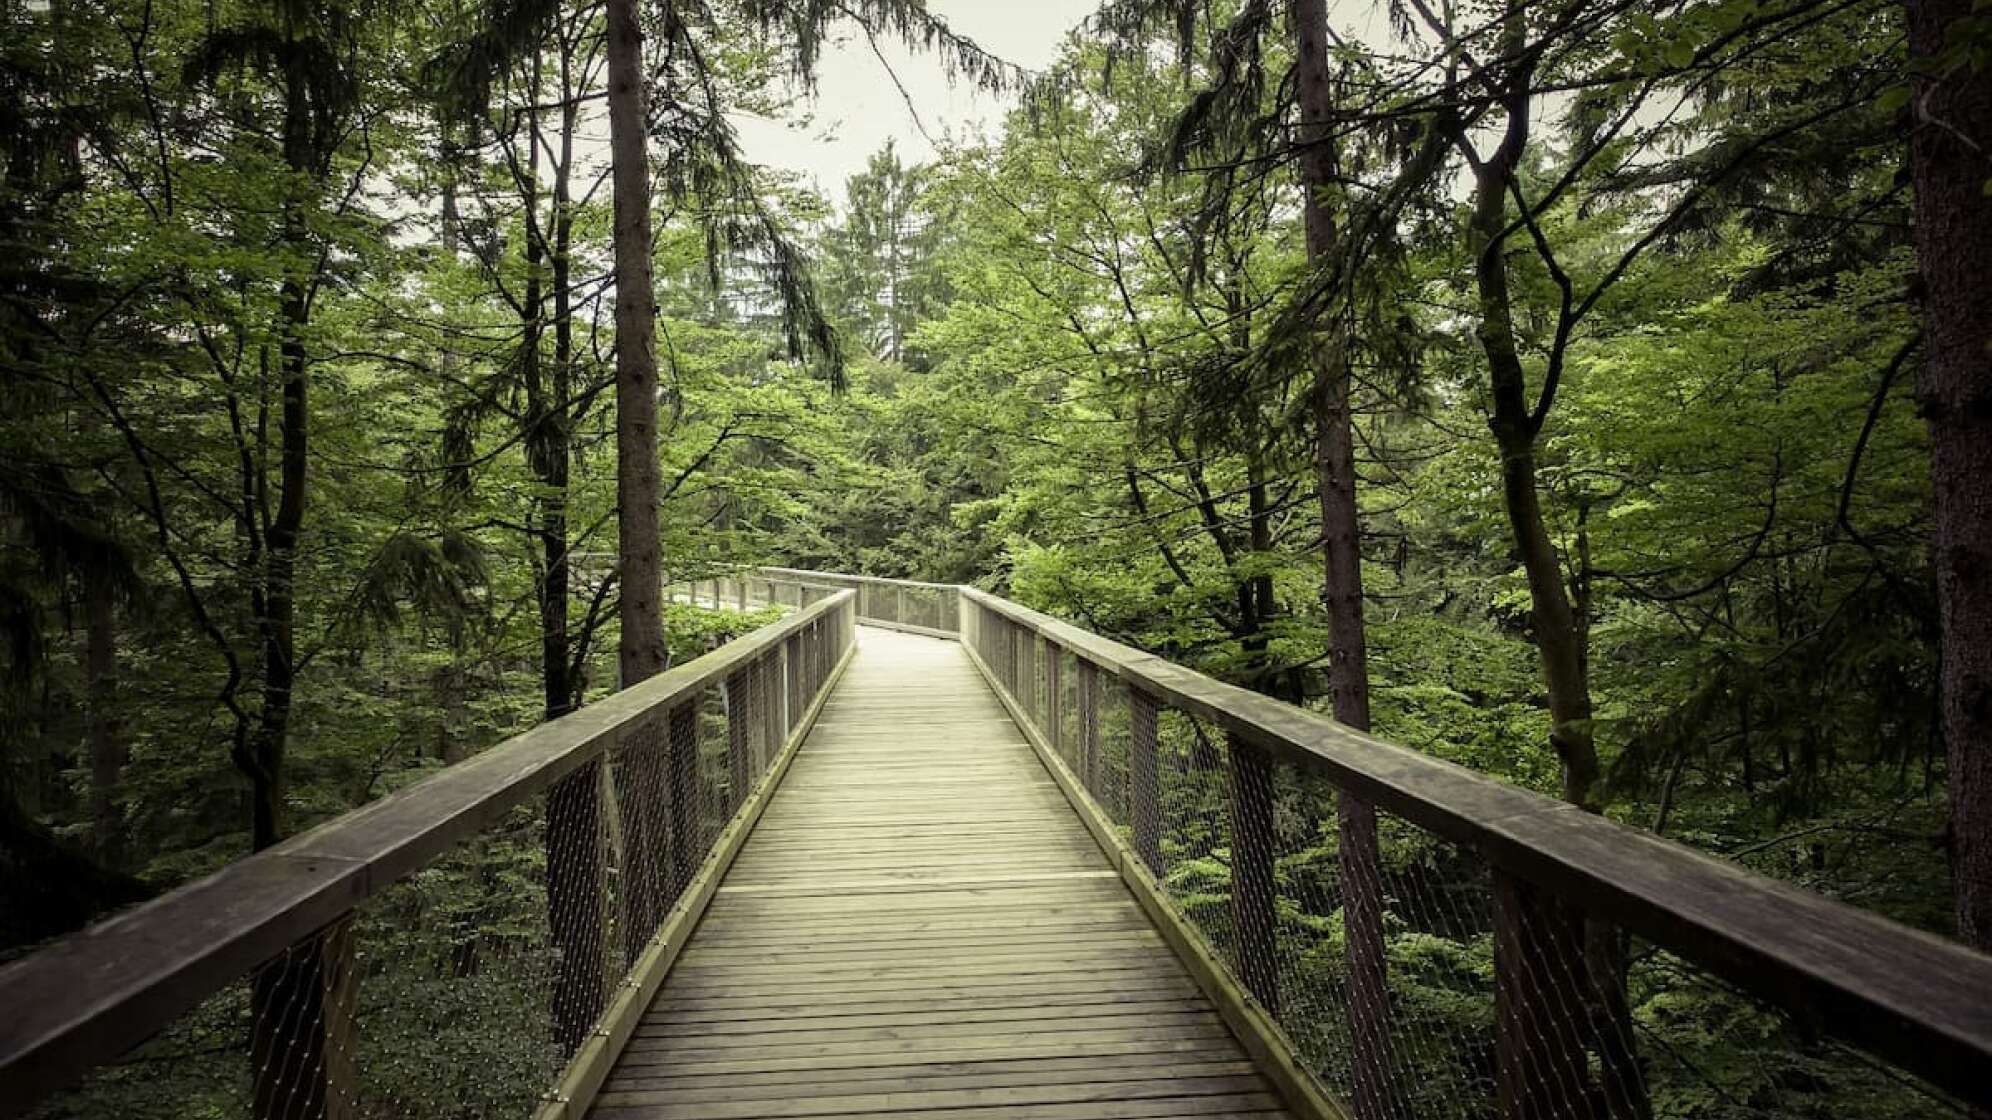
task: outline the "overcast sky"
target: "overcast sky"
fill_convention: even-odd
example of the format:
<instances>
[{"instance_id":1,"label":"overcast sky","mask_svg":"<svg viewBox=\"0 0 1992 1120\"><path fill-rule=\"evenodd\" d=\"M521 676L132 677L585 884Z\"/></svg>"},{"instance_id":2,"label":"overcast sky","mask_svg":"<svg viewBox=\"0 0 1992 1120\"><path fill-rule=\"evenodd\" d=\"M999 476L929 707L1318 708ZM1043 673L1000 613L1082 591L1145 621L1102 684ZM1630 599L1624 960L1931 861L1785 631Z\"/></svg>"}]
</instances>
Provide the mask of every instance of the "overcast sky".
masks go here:
<instances>
[{"instance_id":1,"label":"overcast sky","mask_svg":"<svg viewBox=\"0 0 1992 1120\"><path fill-rule=\"evenodd\" d=\"M863 169L868 157L892 137L904 161L917 162L932 157L933 149L920 126L936 139L996 129L1009 102L949 85L936 59L881 42L883 64L862 35L846 28L822 56L817 97L806 125L737 115L735 121L748 157L759 163L805 173L832 199L841 200L846 177ZM1099 0L930 0L929 9L947 20L950 26L1006 61L1039 70L1052 61L1064 36L1094 10ZM909 97L918 111L918 124L908 106ZM905 88L905 96L894 84L893 73Z\"/></svg>"},{"instance_id":2,"label":"overcast sky","mask_svg":"<svg viewBox=\"0 0 1992 1120\"><path fill-rule=\"evenodd\" d=\"M864 168L868 157L893 137L905 162L926 161L935 151L921 129L936 139L995 131L1014 98L993 98L948 84L935 58L909 52L896 44L882 43L883 63L861 34L847 27L838 32L836 45L823 51L818 93L806 123L736 115L734 119L749 157L758 163L804 173L833 201L842 202L845 179ZM1036 71L1052 63L1065 36L1095 10L1100 0L929 0L929 9L947 20L950 26L1004 60ZM1329 0L1331 17L1342 32L1381 47L1391 43L1384 5L1376 0ZM918 124L908 106L909 98L918 111ZM905 93L893 83L895 73Z\"/></svg>"}]
</instances>

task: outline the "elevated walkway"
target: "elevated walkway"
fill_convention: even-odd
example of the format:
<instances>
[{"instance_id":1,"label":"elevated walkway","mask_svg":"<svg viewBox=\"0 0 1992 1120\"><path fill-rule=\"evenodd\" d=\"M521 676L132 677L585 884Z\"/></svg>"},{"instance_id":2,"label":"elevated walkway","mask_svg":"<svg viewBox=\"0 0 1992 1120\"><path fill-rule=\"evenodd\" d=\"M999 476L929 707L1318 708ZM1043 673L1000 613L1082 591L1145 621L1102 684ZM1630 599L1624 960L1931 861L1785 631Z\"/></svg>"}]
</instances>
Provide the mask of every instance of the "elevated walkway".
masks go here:
<instances>
[{"instance_id":1,"label":"elevated walkway","mask_svg":"<svg viewBox=\"0 0 1992 1120\"><path fill-rule=\"evenodd\" d=\"M927 1118L1066 1120L1223 1116L1336 1120L1626 1120L1693 1111L1712 1094L1763 1115L1966 1116L1992 1110L1992 958L1199 673L971 587L783 569L754 569L678 587L675 598L731 609L780 606L760 629L0 968L0 1119L143 1115L300 1120ZM1668 1014L1673 1005L1730 1008L1717 1063L1697 1062L1713 1019ZM1798 1057L1834 1078L1776 1076Z\"/></svg>"},{"instance_id":2,"label":"elevated walkway","mask_svg":"<svg viewBox=\"0 0 1992 1120\"><path fill-rule=\"evenodd\" d=\"M1033 1118L1285 1115L1271 1090L1148 920L958 642L865 627L855 657L596 1100L591 1115L606 1120L731 1120L735 1118L874 1115Z\"/></svg>"}]
</instances>

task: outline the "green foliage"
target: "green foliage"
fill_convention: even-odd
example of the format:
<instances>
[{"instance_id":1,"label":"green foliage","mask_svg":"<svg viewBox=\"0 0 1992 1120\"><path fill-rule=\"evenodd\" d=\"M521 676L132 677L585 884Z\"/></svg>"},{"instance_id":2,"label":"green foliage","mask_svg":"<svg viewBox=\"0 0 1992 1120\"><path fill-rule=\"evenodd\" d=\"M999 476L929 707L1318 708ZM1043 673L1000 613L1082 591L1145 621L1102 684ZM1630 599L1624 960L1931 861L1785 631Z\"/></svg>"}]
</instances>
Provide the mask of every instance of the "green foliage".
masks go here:
<instances>
[{"instance_id":1,"label":"green foliage","mask_svg":"<svg viewBox=\"0 0 1992 1120\"><path fill-rule=\"evenodd\" d=\"M112 1L0 7L0 817L12 839L0 903L50 898L51 927L6 928L11 948L242 856L251 841L245 738L268 711L268 537L280 492L287 368L308 369L309 499L293 576L298 677L283 732L282 798L294 829L343 813L614 687L615 491L610 211L586 125L600 77L598 13L582 5L260 7ZM1321 710L1329 705L1311 386L1333 318L1353 369L1373 730L1412 749L1545 794L1560 790L1528 586L1507 520L1461 162L1428 142L1451 111L1493 126L1500 109L1442 75L1501 55L1492 18L1439 48L1419 9L1393 4L1397 49L1338 42L1335 217L1347 251L1310 264L1294 175L1293 49L1278 5L1125 0L1077 37L995 136L913 166L888 146L833 204L740 158L726 111L779 112L818 58L834 8L874 33L937 47L969 79L1001 86L1016 77L913 3L805 4L692 4L663 34L657 274L663 549L673 581L763 562L978 584L1224 679ZM1895 6L1891 4L1546 5L1577 21L1530 56L1548 120L1518 161L1506 262L1518 350L1532 392L1559 378L1535 448L1543 517L1579 617L1609 815L1931 930L1949 926L1925 436L1910 399L1920 355L1897 117L1906 95ZM365 914L370 1063L390 1111L442 1116L519 1111L547 1081L542 1014L544 848L524 815L393 891ZM1388 815L1380 824L1387 952L1407 1114L1478 1118L1493 1098L1491 918L1479 859ZM1662 953L1635 945L1627 987L1658 1117L1911 1115L1923 1099ZM1347 1080L1346 950L1335 792L1284 772L1276 796L1281 955L1299 1043L1331 1079ZM1223 742L1176 714L1164 719L1167 889L1221 951L1232 942ZM238 1112L247 1076L211 1061L246 1035L247 996L223 992L99 1089L131 1116ZM687 660L771 618L668 605L671 656ZM98 789L95 743L119 754L114 789ZM110 603L113 680L90 611Z\"/></svg>"}]
</instances>

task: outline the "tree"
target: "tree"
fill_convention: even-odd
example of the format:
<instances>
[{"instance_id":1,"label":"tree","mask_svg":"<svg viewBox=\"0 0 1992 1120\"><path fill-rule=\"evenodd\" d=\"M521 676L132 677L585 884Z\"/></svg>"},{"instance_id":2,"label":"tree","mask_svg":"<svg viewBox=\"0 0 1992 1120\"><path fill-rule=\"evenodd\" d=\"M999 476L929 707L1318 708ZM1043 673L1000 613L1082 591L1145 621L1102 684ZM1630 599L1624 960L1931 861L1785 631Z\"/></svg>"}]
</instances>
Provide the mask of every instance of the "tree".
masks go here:
<instances>
[{"instance_id":1,"label":"tree","mask_svg":"<svg viewBox=\"0 0 1992 1120\"><path fill-rule=\"evenodd\" d=\"M608 88L615 205L616 367L619 558L619 661L622 684L630 686L665 669L667 657L662 628L662 569L657 517L660 479L657 455L656 407L658 384L655 342L655 298L652 290L650 169L646 138L649 130L641 32L636 0L607 0ZM667 6L666 20L677 19Z\"/></svg>"},{"instance_id":2,"label":"tree","mask_svg":"<svg viewBox=\"0 0 1992 1120\"><path fill-rule=\"evenodd\" d=\"M935 212L924 168L903 164L891 140L847 183L844 213L824 241L824 283L835 315L875 358L919 369L928 364L908 346L908 337L919 324L937 316L948 297L937 264L950 228L946 214Z\"/></svg>"},{"instance_id":3,"label":"tree","mask_svg":"<svg viewBox=\"0 0 1992 1120\"><path fill-rule=\"evenodd\" d=\"M1918 404L1929 426L1935 499L1934 560L1942 633L1940 702L1948 754L1951 810L1950 843L1959 936L1978 947L1992 947L1992 348L1992 196L1987 193L1992 174L1985 153L1992 148L1992 68L1984 60L1992 24L1979 5L1957 0L1907 0L1913 79L1914 130L1911 135L1919 271L1918 286L1924 306L1926 353L1918 383Z\"/></svg>"}]
</instances>

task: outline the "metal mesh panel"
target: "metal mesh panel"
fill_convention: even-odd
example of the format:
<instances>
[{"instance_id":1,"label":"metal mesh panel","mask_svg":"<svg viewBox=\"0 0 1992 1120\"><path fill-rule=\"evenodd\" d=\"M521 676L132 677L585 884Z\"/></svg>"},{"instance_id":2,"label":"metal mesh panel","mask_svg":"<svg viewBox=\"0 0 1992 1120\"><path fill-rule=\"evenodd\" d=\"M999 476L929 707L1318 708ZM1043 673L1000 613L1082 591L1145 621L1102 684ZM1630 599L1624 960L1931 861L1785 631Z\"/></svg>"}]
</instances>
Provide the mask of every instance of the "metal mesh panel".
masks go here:
<instances>
[{"instance_id":1,"label":"metal mesh panel","mask_svg":"<svg viewBox=\"0 0 1992 1120\"><path fill-rule=\"evenodd\" d=\"M991 610L966 611L966 638L1036 731L1146 864L1174 910L1207 942L1237 984L1277 1021L1302 1064L1352 1120L1602 1120L1964 1116L1960 1103L1888 1063L1821 1037L1816 1029L1671 953L1630 938L1568 900L1496 871L1482 853L1364 804L1329 781L1165 704Z\"/></svg>"},{"instance_id":2,"label":"metal mesh panel","mask_svg":"<svg viewBox=\"0 0 1992 1120\"><path fill-rule=\"evenodd\" d=\"M35 1107L36 1117L450 1118L528 1116L555 1088L570 1058L590 1037L605 1033L602 1016L635 981L632 969L713 853L715 842L771 768L788 738L791 694L799 707L816 697L854 633L845 607L737 668L727 679L644 717L608 749L412 874L386 887L339 921L214 994L141 1047Z\"/></svg>"},{"instance_id":3,"label":"metal mesh panel","mask_svg":"<svg viewBox=\"0 0 1992 1120\"><path fill-rule=\"evenodd\" d=\"M845 574L764 569L738 578L750 587L741 609L754 605L804 605L840 590L849 589L856 593L856 618L860 621L952 635L960 634L963 615L959 587Z\"/></svg>"}]
</instances>

